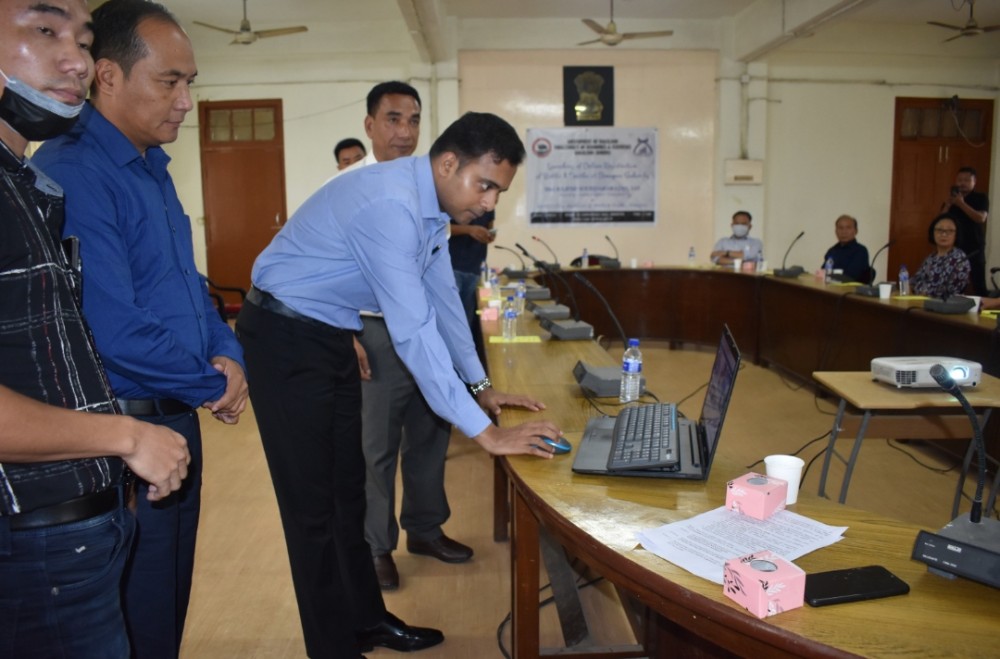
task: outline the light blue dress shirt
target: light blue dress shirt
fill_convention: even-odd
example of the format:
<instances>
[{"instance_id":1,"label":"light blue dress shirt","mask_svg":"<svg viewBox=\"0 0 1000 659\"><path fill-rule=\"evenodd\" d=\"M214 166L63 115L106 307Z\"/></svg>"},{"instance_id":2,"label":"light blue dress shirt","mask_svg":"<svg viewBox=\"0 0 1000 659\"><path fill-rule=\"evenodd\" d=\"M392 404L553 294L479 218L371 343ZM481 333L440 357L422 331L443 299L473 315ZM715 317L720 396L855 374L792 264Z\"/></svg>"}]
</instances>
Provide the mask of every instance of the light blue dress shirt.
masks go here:
<instances>
[{"instance_id":1,"label":"light blue dress shirt","mask_svg":"<svg viewBox=\"0 0 1000 659\"><path fill-rule=\"evenodd\" d=\"M754 261L762 259L763 244L761 240L751 237L739 238L734 236L730 236L717 241L712 251L741 251L745 254L742 258ZM718 263L718 257L713 257L712 262Z\"/></svg>"},{"instance_id":2,"label":"light blue dress shirt","mask_svg":"<svg viewBox=\"0 0 1000 659\"><path fill-rule=\"evenodd\" d=\"M360 310L382 311L394 346L433 411L471 437L480 434L491 422L464 386L486 377L475 350L467 320L458 295L448 249L448 216L440 209L428 155L375 164L347 172L327 182L301 206L256 261L251 275L255 287L272 295L297 312L342 329L361 330Z\"/></svg>"},{"instance_id":3,"label":"light blue dress shirt","mask_svg":"<svg viewBox=\"0 0 1000 659\"><path fill-rule=\"evenodd\" d=\"M125 136L88 103L72 131L45 143L32 160L65 189L66 222L63 234L79 236L83 270L83 309L116 396L127 399L174 398L195 407L222 397L228 380L209 363L213 356L227 356L243 365L242 349L231 329L221 319L194 262L190 220L184 212L167 169L170 158L160 147L148 148L144 157Z\"/></svg>"}]
</instances>

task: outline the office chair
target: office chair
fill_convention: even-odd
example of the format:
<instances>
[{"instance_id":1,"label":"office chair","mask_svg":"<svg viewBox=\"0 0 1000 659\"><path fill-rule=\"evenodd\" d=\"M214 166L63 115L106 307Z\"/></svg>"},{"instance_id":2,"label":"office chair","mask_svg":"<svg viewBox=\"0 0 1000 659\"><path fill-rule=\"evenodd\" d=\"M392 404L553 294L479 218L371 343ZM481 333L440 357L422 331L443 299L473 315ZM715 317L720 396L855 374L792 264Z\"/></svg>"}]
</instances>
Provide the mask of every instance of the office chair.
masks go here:
<instances>
[{"instance_id":1,"label":"office chair","mask_svg":"<svg viewBox=\"0 0 1000 659\"><path fill-rule=\"evenodd\" d=\"M206 281L209 287L209 294L215 301L217 309L224 322L237 317L246 298L247 291L243 288L218 285L206 277ZM221 292L239 293L240 301L235 303L226 302Z\"/></svg>"}]
</instances>

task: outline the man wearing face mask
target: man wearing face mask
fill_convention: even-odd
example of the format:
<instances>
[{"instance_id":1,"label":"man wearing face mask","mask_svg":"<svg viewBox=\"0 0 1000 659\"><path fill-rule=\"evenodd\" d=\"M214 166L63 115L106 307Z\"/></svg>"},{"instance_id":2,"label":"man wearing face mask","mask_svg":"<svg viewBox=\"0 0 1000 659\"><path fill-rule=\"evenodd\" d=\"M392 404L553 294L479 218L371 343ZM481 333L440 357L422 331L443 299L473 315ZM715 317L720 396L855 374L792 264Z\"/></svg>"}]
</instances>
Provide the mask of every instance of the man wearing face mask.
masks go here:
<instances>
[{"instance_id":1,"label":"man wearing face mask","mask_svg":"<svg viewBox=\"0 0 1000 659\"><path fill-rule=\"evenodd\" d=\"M6 657L128 658L129 646L120 604L120 580L136 523L125 507L129 469L151 483L149 497L159 500L178 488L186 475L189 456L184 439L172 431L114 413L116 404L91 343L78 303L79 284L75 250L64 253L58 240L63 218L63 191L23 156L29 140L48 140L74 126L92 76L90 15L83 0L0 0L0 328L0 516L0 598L7 602L0 625L0 654Z\"/></svg>"},{"instance_id":2,"label":"man wearing face mask","mask_svg":"<svg viewBox=\"0 0 1000 659\"><path fill-rule=\"evenodd\" d=\"M732 236L720 239L716 243L711 254L712 263L722 265L732 264L736 259L755 261L762 259L763 246L761 241L748 235L751 228L752 217L748 211L741 210L736 212L732 217Z\"/></svg>"},{"instance_id":3,"label":"man wearing face mask","mask_svg":"<svg viewBox=\"0 0 1000 659\"><path fill-rule=\"evenodd\" d=\"M94 12L94 79L90 99L73 131L44 145L35 157L67 192L66 232L79 234L85 262L83 303L112 387L126 414L173 429L186 438L193 458L189 477L179 492L152 505L139 496L137 542L125 572L124 594L126 617L135 658L178 656L190 592L200 507L201 443L198 408L205 407L222 423L236 423L247 402L241 349L231 329L220 318L194 262L191 228L167 169L169 158L160 145L175 141L182 122L193 106L189 88L197 73L191 42L172 16L163 6L143 0L109 0Z\"/></svg>"}]
</instances>

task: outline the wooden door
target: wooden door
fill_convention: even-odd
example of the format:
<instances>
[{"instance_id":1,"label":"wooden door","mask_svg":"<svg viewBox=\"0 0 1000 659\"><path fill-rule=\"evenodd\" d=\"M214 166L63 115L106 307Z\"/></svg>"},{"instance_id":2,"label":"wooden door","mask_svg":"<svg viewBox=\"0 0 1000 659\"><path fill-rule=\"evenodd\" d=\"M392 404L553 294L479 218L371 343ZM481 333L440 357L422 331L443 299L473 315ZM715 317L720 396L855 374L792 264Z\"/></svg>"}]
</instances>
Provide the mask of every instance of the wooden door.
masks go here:
<instances>
[{"instance_id":1,"label":"wooden door","mask_svg":"<svg viewBox=\"0 0 1000 659\"><path fill-rule=\"evenodd\" d=\"M208 271L209 278L219 285L249 288L251 268L256 257L270 242L287 218L283 149L282 106L280 99L199 103L200 137ZM237 302L236 294L229 294L229 302Z\"/></svg>"},{"instance_id":2,"label":"wooden door","mask_svg":"<svg viewBox=\"0 0 1000 659\"><path fill-rule=\"evenodd\" d=\"M993 109L993 100L957 100L927 98L896 98L896 105L892 199L891 203L890 238L894 243L889 250L887 279L894 280L902 263L907 266L912 276L932 249L927 239L927 228L945 200L960 167L973 166L978 172L976 190L987 194L990 179ZM877 246L869 245L872 254Z\"/></svg>"}]
</instances>

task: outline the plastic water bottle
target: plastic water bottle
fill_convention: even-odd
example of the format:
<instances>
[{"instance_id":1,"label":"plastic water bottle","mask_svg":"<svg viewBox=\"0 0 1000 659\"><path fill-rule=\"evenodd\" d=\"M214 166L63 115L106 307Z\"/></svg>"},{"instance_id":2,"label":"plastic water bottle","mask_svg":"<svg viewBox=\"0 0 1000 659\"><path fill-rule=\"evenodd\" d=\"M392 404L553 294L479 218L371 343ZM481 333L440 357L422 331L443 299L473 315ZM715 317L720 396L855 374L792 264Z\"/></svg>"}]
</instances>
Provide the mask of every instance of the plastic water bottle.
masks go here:
<instances>
[{"instance_id":1,"label":"plastic water bottle","mask_svg":"<svg viewBox=\"0 0 1000 659\"><path fill-rule=\"evenodd\" d=\"M489 286L491 290L491 295L493 299L498 301L502 300L501 294L501 290L499 282L499 278L495 271L491 271Z\"/></svg>"},{"instance_id":2,"label":"plastic water bottle","mask_svg":"<svg viewBox=\"0 0 1000 659\"><path fill-rule=\"evenodd\" d=\"M525 312L526 294L526 284L524 279L520 279L517 285L515 298L517 315L521 315Z\"/></svg>"},{"instance_id":3,"label":"plastic water bottle","mask_svg":"<svg viewBox=\"0 0 1000 659\"><path fill-rule=\"evenodd\" d=\"M584 248L582 252L581 261L581 267L586 269L589 265L589 256L587 248Z\"/></svg>"},{"instance_id":4,"label":"plastic water bottle","mask_svg":"<svg viewBox=\"0 0 1000 659\"><path fill-rule=\"evenodd\" d=\"M905 296L910 295L910 277L907 269L905 265L901 265L898 277L899 295Z\"/></svg>"},{"instance_id":5,"label":"plastic water bottle","mask_svg":"<svg viewBox=\"0 0 1000 659\"><path fill-rule=\"evenodd\" d=\"M642 355L639 346L639 339L631 338L625 351L623 357L619 402L624 403L637 401L641 394Z\"/></svg>"},{"instance_id":6,"label":"plastic water bottle","mask_svg":"<svg viewBox=\"0 0 1000 659\"><path fill-rule=\"evenodd\" d=\"M834 261L832 257L830 257L825 261L824 268L824 277L825 283L829 283L833 280Z\"/></svg>"},{"instance_id":7,"label":"plastic water bottle","mask_svg":"<svg viewBox=\"0 0 1000 659\"><path fill-rule=\"evenodd\" d=\"M516 325L517 313L516 304L513 296L508 296L502 310L502 332L504 340L512 340L516 338Z\"/></svg>"},{"instance_id":8,"label":"plastic water bottle","mask_svg":"<svg viewBox=\"0 0 1000 659\"><path fill-rule=\"evenodd\" d=\"M695 265L696 257L695 246L690 246L688 254L688 265L692 267Z\"/></svg>"},{"instance_id":9,"label":"plastic water bottle","mask_svg":"<svg viewBox=\"0 0 1000 659\"><path fill-rule=\"evenodd\" d=\"M481 283L482 286L488 286L489 282L489 270L486 261L482 261L480 269Z\"/></svg>"}]
</instances>

